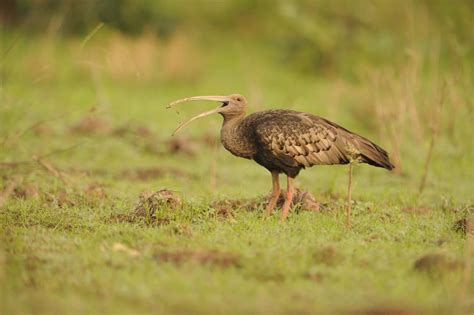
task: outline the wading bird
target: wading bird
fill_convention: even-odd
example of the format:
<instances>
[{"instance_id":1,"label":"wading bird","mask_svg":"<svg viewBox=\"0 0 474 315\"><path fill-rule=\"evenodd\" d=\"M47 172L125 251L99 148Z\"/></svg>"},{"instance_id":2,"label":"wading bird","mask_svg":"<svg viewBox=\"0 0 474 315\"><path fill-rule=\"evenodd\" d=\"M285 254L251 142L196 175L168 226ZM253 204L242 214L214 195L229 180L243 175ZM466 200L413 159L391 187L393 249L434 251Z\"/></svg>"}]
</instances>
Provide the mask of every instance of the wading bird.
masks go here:
<instances>
[{"instance_id":1,"label":"wading bird","mask_svg":"<svg viewBox=\"0 0 474 315\"><path fill-rule=\"evenodd\" d=\"M237 94L226 96L198 96L186 98L175 101L168 105L168 109L177 104L192 101L215 101L222 104L217 108L200 114L180 124L173 134L175 134L194 120L217 113L223 116L223 124L221 130L221 142L226 149L236 156L253 160L271 172L273 188L271 197L266 209L266 214L270 215L275 207L280 194L279 174L284 173L287 177L287 189L281 217L282 221L286 220L294 193L294 179L302 169L316 165L348 164L354 161L365 163L390 170L394 167L391 163L386 151L369 140L350 131L326 119L311 114L284 109L260 111L246 116L247 102L244 96Z\"/></svg>"}]
</instances>

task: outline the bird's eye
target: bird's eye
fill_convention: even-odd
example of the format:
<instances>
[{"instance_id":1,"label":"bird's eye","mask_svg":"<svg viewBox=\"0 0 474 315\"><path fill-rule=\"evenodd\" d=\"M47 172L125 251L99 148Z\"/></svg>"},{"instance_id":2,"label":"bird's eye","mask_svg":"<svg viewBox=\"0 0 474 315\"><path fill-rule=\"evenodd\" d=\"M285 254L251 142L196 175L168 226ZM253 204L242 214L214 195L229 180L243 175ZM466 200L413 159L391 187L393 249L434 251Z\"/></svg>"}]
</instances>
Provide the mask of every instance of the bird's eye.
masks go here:
<instances>
[{"instance_id":1,"label":"bird's eye","mask_svg":"<svg viewBox=\"0 0 474 315\"><path fill-rule=\"evenodd\" d=\"M242 101L242 99L243 98L239 97L237 99L238 102Z\"/></svg>"}]
</instances>

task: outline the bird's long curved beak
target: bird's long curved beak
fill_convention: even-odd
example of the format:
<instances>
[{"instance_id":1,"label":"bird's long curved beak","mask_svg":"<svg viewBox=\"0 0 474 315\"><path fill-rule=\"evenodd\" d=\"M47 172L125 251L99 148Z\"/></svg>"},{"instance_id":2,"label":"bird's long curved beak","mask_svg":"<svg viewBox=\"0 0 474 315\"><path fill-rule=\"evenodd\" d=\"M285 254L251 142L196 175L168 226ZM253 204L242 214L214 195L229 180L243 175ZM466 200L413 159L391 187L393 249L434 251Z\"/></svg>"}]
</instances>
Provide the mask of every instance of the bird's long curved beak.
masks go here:
<instances>
[{"instance_id":1,"label":"bird's long curved beak","mask_svg":"<svg viewBox=\"0 0 474 315\"><path fill-rule=\"evenodd\" d=\"M215 113L219 113L221 109L220 107L217 108L210 111L205 112L193 117L190 119L180 124L175 130L172 135L174 135L180 131L182 129L193 121L198 119Z\"/></svg>"},{"instance_id":2,"label":"bird's long curved beak","mask_svg":"<svg viewBox=\"0 0 474 315\"><path fill-rule=\"evenodd\" d=\"M194 97L190 97L178 100L171 103L166 108L170 108L178 104L186 102L203 100L210 101L215 101L225 103L229 101L229 98L226 96L196 96ZM193 117L186 121L180 124L173 133L174 136L177 133L186 126L193 121L198 119L212 114L221 112L221 107L218 107L218 108L205 112Z\"/></svg>"},{"instance_id":3,"label":"bird's long curved beak","mask_svg":"<svg viewBox=\"0 0 474 315\"><path fill-rule=\"evenodd\" d=\"M193 96L195 97L182 98L184 99L177 100L171 103L166 107L169 108L170 108L178 104L186 102L203 100L210 101L224 102L229 101L229 100L228 96Z\"/></svg>"}]
</instances>

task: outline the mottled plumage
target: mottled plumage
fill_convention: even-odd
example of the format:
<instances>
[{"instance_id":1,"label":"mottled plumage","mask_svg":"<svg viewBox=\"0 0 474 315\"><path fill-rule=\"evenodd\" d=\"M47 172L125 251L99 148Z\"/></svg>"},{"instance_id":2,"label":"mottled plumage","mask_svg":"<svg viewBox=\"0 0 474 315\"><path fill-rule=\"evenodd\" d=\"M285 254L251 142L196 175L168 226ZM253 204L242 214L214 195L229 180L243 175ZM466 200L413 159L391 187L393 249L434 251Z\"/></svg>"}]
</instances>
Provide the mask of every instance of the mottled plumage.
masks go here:
<instances>
[{"instance_id":1,"label":"mottled plumage","mask_svg":"<svg viewBox=\"0 0 474 315\"><path fill-rule=\"evenodd\" d=\"M317 165L348 164L351 160L355 160L391 170L393 167L388 158L387 152L367 139L351 132L344 128L321 117L305 113L287 110L269 110L255 113L235 122L224 121L224 125L221 140L224 146L233 154L242 157L252 159L270 171L282 172L291 177L295 177L301 169ZM229 123L231 128L226 128Z\"/></svg>"},{"instance_id":2,"label":"mottled plumage","mask_svg":"<svg viewBox=\"0 0 474 315\"><path fill-rule=\"evenodd\" d=\"M272 173L273 185L273 194L267 210L268 215L272 212L280 192L278 180L278 173L285 173L288 177L288 187L287 196L283 209L282 219L286 218L293 194L293 178L297 176L301 169L318 165L346 164L355 161L392 170L393 166L390 161L387 152L369 140L350 131L328 120L311 114L288 110L268 110L255 113L245 116L247 102L244 97L237 94L227 96L216 96L194 97L176 101L172 105L186 101L199 100L211 100L218 101L223 104L214 110L198 115L179 126L176 132L193 120L215 113L221 114L224 118L221 134L221 142L226 149L236 156L254 160Z\"/></svg>"}]
</instances>

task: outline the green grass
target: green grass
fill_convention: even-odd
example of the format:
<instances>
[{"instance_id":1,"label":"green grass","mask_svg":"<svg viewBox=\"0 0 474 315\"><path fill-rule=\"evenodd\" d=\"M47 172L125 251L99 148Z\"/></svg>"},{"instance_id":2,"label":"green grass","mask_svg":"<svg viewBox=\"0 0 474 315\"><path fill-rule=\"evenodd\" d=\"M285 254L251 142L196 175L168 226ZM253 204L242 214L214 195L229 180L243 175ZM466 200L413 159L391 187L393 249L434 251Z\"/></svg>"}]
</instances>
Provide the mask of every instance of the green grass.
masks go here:
<instances>
[{"instance_id":1,"label":"green grass","mask_svg":"<svg viewBox=\"0 0 474 315\"><path fill-rule=\"evenodd\" d=\"M89 58L86 52L78 52L75 41L51 43L21 37L3 63L2 102L0 106L1 162L28 162L14 167L0 164L0 187L5 188L16 179L18 186L1 208L0 278L2 290L1 312L7 314L42 313L121 313L200 314L258 313L275 314L343 313L361 310L404 311L450 314L473 312L474 276L467 271L473 254L466 253L468 237L452 229L455 222L472 212L473 199L472 100L474 88L471 73L436 68L427 61L424 69L408 67L398 71L380 71L375 65L355 80L307 77L275 62L267 49L255 42L245 47L229 43L227 51L205 46L199 61L205 70L196 70L195 80L179 79L183 74L176 70L178 79L169 79L155 63L151 78L115 75L112 68L101 67L95 75L79 61ZM272 186L269 173L254 163L233 157L220 146L216 148L194 140L195 155L167 152L165 143L178 122L215 104L182 105L178 113L165 109L165 104L180 97L203 94L227 94L235 92L249 96L251 111L267 108L290 108L322 115L370 138L393 153L398 150L403 169L400 175L364 165L355 167L352 229L345 226L344 210L347 181L347 166L317 167L303 171L296 181L299 188L306 189L331 207L331 211L290 213L289 222L281 225L278 212L268 220L263 218L263 209L232 209L233 218L222 218L209 205L213 200L249 198L267 194ZM177 209L165 207L158 212L169 220L161 225L115 220L118 214L131 214L141 192L168 188L181 197L185 205ZM427 154L434 105L439 101L441 81L449 82L424 192L417 193ZM229 265L186 258L180 263L159 259L159 254L185 251L232 253L239 258ZM435 274L414 270L414 264L423 255L440 252L465 267L442 269ZM200 140L204 135L219 136L220 116L194 123L183 131L182 137ZM69 129L87 115L103 123L106 130L77 135ZM114 129L126 125L147 127L153 136L112 135ZM33 160L33 155L42 156L54 152L43 159L66 174L67 185ZM123 173L158 167L164 175L136 181ZM424 79L406 87L404 74L420 75ZM20 198L20 191L29 188L39 192L39 197ZM376 89L378 83L365 78L383 76L388 87ZM416 127L410 106L417 109L420 126ZM89 192L91 185L99 186L106 196ZM43 119L42 132L27 129ZM98 63L105 62L101 55L90 57ZM126 250L117 250L116 244L123 244ZM400 105L401 99L408 104L408 109ZM107 44L93 40L98 47Z\"/></svg>"}]
</instances>

